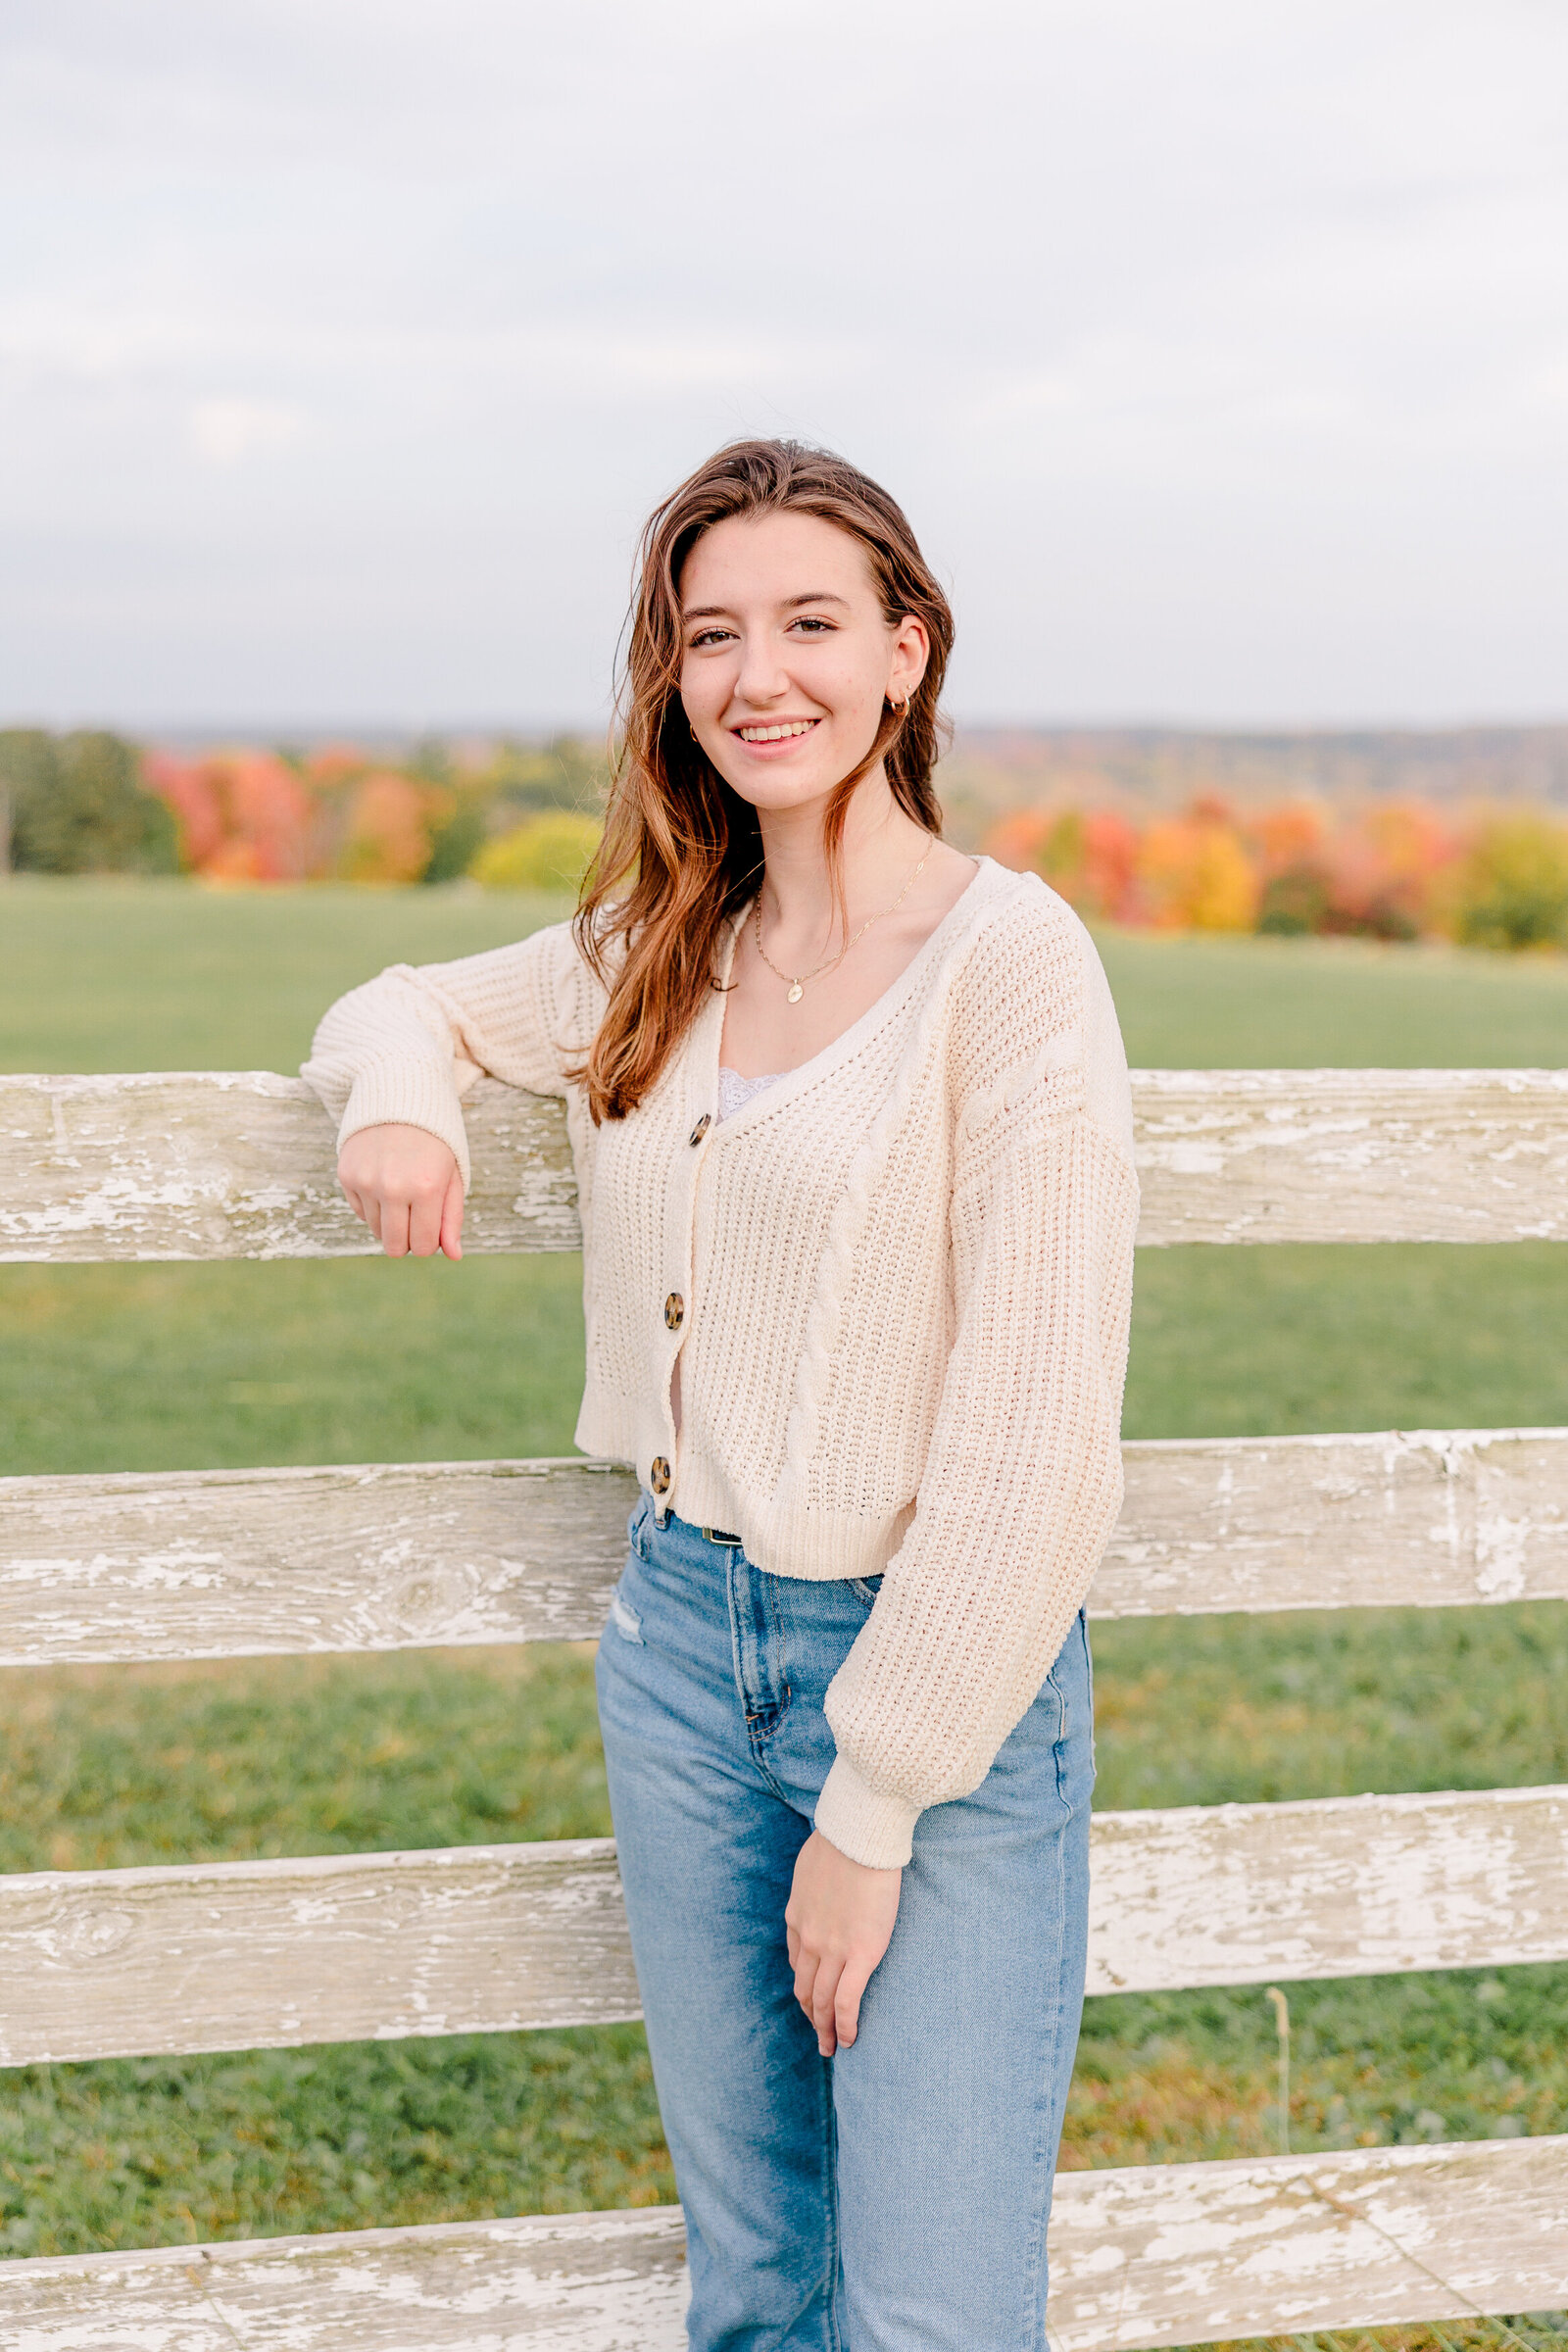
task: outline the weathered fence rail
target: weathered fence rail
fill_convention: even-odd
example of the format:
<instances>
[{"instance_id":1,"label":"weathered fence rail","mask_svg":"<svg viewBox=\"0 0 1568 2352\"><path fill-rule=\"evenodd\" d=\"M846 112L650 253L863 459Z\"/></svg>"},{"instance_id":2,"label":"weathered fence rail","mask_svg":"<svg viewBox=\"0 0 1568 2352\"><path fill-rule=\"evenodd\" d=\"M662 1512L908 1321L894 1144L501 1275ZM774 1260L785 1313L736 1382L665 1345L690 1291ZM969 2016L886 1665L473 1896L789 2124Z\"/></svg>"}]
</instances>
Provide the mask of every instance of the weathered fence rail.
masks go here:
<instances>
[{"instance_id":1,"label":"weathered fence rail","mask_svg":"<svg viewBox=\"0 0 1568 2352\"><path fill-rule=\"evenodd\" d=\"M1502 1241L1568 1238L1568 1070L1136 1072L1133 1091L1144 1197L1140 1243ZM263 1072L92 1077L0 1076L0 1261L368 1255L376 1249L336 1191L327 1122L303 1083ZM464 1242L473 1251L574 1249L579 1243L575 1192L561 1104L481 1080L466 1099L474 1169Z\"/></svg>"},{"instance_id":2,"label":"weathered fence rail","mask_svg":"<svg viewBox=\"0 0 1568 2352\"><path fill-rule=\"evenodd\" d=\"M571 1459L0 1479L0 1664L197 1658L597 1638L620 1564L635 1480L617 1464ZM1568 1597L1568 1430L1500 1430L1126 1444L1126 1507L1089 1600L1097 1617L1404 1605L1435 1606Z\"/></svg>"},{"instance_id":3,"label":"weathered fence rail","mask_svg":"<svg viewBox=\"0 0 1568 2352\"><path fill-rule=\"evenodd\" d=\"M1250 2334L1264 2310L1279 2332L1430 2320L1548 2306L1561 2296L1563 2213L1568 2209L1568 2136L1061 2174L1051 2228L1051 2333L1060 2352L1114 2352ZM14 2263L2 2272L6 2352L516 2352L544 2342L575 2352L682 2352L685 2252L677 2208L442 2225Z\"/></svg>"},{"instance_id":4,"label":"weathered fence rail","mask_svg":"<svg viewBox=\"0 0 1568 2352\"><path fill-rule=\"evenodd\" d=\"M597 2022L636 2014L636 1994L611 1841L607 1839L0 1878L0 2063ZM622 1555L629 1474L580 1460L0 1480L0 1663L170 1659L594 1637ZM1107 2352L1233 2335L1471 2316L1568 2300L1568 2136L1063 2175L1052 2226L1052 2329L1063 2352ZM1531 1788L1100 1815L1094 1833L1090 1989L1158 1988L1568 1958L1568 1789ZM684 2299L679 2213L662 2208L0 2265L0 2339L9 2351L500 2352L546 2337L569 2352L675 2352ZM1568 1598L1568 1431L1526 1429L1127 1446L1127 1507L1090 1603L1100 1616ZM1568 1240L1568 1071L1137 1073L1144 1243ZM260 1073L0 1080L0 1258L46 1261L341 1255L372 1249L335 1195L327 1121L299 1083ZM579 1228L560 1106L482 1083L468 1099L476 1167L466 1240L477 1250L574 1248Z\"/></svg>"},{"instance_id":5,"label":"weathered fence rail","mask_svg":"<svg viewBox=\"0 0 1568 2352\"><path fill-rule=\"evenodd\" d=\"M0 1877L0 2065L598 2024L641 2014L612 1840L594 1839ZM1533 1788L1100 1813L1093 1824L1089 1992L1105 1993L1568 1959L1568 1788Z\"/></svg>"}]
</instances>

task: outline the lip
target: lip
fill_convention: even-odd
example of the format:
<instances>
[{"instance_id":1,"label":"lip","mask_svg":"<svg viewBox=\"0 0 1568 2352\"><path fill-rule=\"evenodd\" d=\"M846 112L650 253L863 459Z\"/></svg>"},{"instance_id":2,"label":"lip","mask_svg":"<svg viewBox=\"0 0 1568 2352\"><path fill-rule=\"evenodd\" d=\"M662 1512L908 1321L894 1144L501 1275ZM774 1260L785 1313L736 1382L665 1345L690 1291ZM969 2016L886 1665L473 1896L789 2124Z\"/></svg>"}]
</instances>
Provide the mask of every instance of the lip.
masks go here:
<instances>
[{"instance_id":1,"label":"lip","mask_svg":"<svg viewBox=\"0 0 1568 2352\"><path fill-rule=\"evenodd\" d=\"M806 713L762 720L749 720L740 723L747 726L781 726L804 727L806 732L765 741L749 741L742 735L740 725L728 729L733 741L750 757L764 759L774 759L791 754L809 741L821 723L821 718Z\"/></svg>"}]
</instances>

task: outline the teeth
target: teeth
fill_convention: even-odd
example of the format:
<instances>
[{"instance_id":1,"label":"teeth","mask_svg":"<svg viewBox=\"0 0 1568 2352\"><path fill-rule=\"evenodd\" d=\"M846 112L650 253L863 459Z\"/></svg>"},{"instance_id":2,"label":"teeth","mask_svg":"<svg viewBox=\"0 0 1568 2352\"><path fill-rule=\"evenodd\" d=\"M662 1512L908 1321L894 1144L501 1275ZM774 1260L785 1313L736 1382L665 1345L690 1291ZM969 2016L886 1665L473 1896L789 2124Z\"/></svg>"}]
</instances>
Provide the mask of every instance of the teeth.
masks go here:
<instances>
[{"instance_id":1,"label":"teeth","mask_svg":"<svg viewBox=\"0 0 1568 2352\"><path fill-rule=\"evenodd\" d=\"M803 735L811 730L816 722L811 720L768 726L743 726L738 731L742 740L750 743L768 742Z\"/></svg>"}]
</instances>

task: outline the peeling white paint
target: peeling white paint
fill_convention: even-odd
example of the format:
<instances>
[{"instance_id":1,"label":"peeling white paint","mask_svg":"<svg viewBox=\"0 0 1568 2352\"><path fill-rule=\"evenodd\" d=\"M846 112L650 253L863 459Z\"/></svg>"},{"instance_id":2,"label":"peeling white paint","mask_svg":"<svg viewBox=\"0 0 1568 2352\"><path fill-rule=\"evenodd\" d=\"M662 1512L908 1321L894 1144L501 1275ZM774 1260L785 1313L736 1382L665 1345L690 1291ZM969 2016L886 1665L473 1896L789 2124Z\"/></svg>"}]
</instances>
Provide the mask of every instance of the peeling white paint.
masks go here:
<instances>
[{"instance_id":1,"label":"peeling white paint","mask_svg":"<svg viewBox=\"0 0 1568 2352\"><path fill-rule=\"evenodd\" d=\"M1447 1967L1500 1965L1568 1958L1568 1789L1547 1788L1098 1814L1093 1823L1089 1989L1094 1992L1344 1977Z\"/></svg>"},{"instance_id":2,"label":"peeling white paint","mask_svg":"<svg viewBox=\"0 0 1568 2352\"><path fill-rule=\"evenodd\" d=\"M1554 1429L1367 1434L1270 1440L1145 1442L1123 1446L1126 1494L1122 1516L1091 1593L1091 1613L1104 1616L1376 1605L1471 1605L1523 1598L1568 1597L1568 1433Z\"/></svg>"},{"instance_id":3,"label":"peeling white paint","mask_svg":"<svg viewBox=\"0 0 1568 2352\"><path fill-rule=\"evenodd\" d=\"M1528 1519L1512 1519L1499 1514L1493 1516L1478 1516L1476 1526L1477 1589L1488 1600L1510 1601L1522 1597L1527 1588L1527 1553L1534 1527Z\"/></svg>"},{"instance_id":4,"label":"peeling white paint","mask_svg":"<svg viewBox=\"0 0 1568 2352\"><path fill-rule=\"evenodd\" d=\"M19 1874L0 1878L0 2063L248 2047L602 2022L636 2016L637 1992L611 1840L554 1840L535 1843L100 1872Z\"/></svg>"},{"instance_id":5,"label":"peeling white paint","mask_svg":"<svg viewBox=\"0 0 1568 2352\"><path fill-rule=\"evenodd\" d=\"M1568 2293L1568 2136L1425 2148L1357 2150L1332 2155L1066 2174L1058 2178L1051 2233L1051 2328L1061 2352L1107 2352L1322 2328L1385 2326L1556 2304Z\"/></svg>"},{"instance_id":6,"label":"peeling white paint","mask_svg":"<svg viewBox=\"0 0 1568 2352\"><path fill-rule=\"evenodd\" d=\"M634 1482L618 1465L566 1460L0 1480L0 1662L199 1657L598 1637L622 1561ZM1568 1431L1507 1430L1259 1440L1134 1443L1124 1446L1127 1501L1089 1601L1099 1617L1369 1605L1456 1605L1568 1595Z\"/></svg>"},{"instance_id":7,"label":"peeling white paint","mask_svg":"<svg viewBox=\"0 0 1568 2352\"><path fill-rule=\"evenodd\" d=\"M1568 1071L1314 1070L1310 1071L1141 1071L1134 1074L1134 1103L1144 1205L1138 1239L1146 1246L1226 1241L1484 1241L1568 1237Z\"/></svg>"},{"instance_id":8,"label":"peeling white paint","mask_svg":"<svg viewBox=\"0 0 1568 2352\"><path fill-rule=\"evenodd\" d=\"M546 2340L564 2352L681 2352L687 2288L681 2217L675 2207L630 2213L583 2214L164 2249L154 2252L0 2265L0 2336L9 2352L518 2352Z\"/></svg>"},{"instance_id":9,"label":"peeling white paint","mask_svg":"<svg viewBox=\"0 0 1568 2352\"><path fill-rule=\"evenodd\" d=\"M602 2022L637 2015L637 1991L611 1841L555 1840L395 1853L0 1878L0 1980L6 1986L0 2064ZM1093 1823L1089 1989L1099 1993L1568 1958L1568 1790L1544 1788L1102 1814Z\"/></svg>"},{"instance_id":10,"label":"peeling white paint","mask_svg":"<svg viewBox=\"0 0 1568 2352\"><path fill-rule=\"evenodd\" d=\"M268 1073L172 1073L99 1077L0 1077L0 1259L172 1259L371 1254L377 1247L349 1211L336 1186L331 1123L304 1083ZM473 1251L572 1249L580 1244L574 1181L561 1104L486 1081L471 1089L464 1104L473 1149L474 1180L467 1203L464 1245Z\"/></svg>"},{"instance_id":11,"label":"peeling white paint","mask_svg":"<svg viewBox=\"0 0 1568 2352\"><path fill-rule=\"evenodd\" d=\"M1059 2176L1050 2232L1051 2336L1060 2352L1100 2352L1320 2328L1385 2326L1560 2303L1568 2293L1568 2137L1439 2147L1362 2150L1308 2157L1071 2173ZM0 2332L9 2352L74 2352L87 2345L144 2352L518 2352L546 2337L563 2352L681 2352L686 2286L679 2209L657 2208L10 2263L0 2267Z\"/></svg>"},{"instance_id":12,"label":"peeling white paint","mask_svg":"<svg viewBox=\"0 0 1568 2352\"><path fill-rule=\"evenodd\" d=\"M596 1638L625 1555L625 1522L637 1489L620 1466L572 1460L0 1480L0 1659L10 1663L356 1650L426 1644Z\"/></svg>"},{"instance_id":13,"label":"peeling white paint","mask_svg":"<svg viewBox=\"0 0 1568 2352\"><path fill-rule=\"evenodd\" d=\"M1326 1071L1135 1072L1134 1099L1145 1204L1139 1240L1154 1246L1187 1241L1479 1240L1568 1238L1568 1071ZM100 1077L0 1077L0 1258L168 1258L360 1254L375 1250L336 1192L329 1121L301 1082L267 1073L178 1073ZM578 1247L575 1192L562 1104L481 1080L465 1098L475 1167L464 1241L472 1251Z\"/></svg>"}]
</instances>

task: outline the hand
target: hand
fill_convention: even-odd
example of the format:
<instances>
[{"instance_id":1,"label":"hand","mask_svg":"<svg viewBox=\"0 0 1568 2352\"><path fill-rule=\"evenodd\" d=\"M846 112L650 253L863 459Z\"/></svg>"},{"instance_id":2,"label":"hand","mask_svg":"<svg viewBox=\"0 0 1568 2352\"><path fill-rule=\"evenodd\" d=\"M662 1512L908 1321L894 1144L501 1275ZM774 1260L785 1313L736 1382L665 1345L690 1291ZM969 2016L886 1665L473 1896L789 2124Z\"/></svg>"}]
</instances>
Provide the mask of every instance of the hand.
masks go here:
<instances>
[{"instance_id":1,"label":"hand","mask_svg":"<svg viewBox=\"0 0 1568 2352\"><path fill-rule=\"evenodd\" d=\"M867 1982L887 1950L897 1917L902 1882L900 1868L874 1868L854 1862L814 1830L799 1853L785 1917L788 1953L795 1975L795 1995L815 2030L821 2054L827 2058L856 2040L860 2003Z\"/></svg>"},{"instance_id":2,"label":"hand","mask_svg":"<svg viewBox=\"0 0 1568 2352\"><path fill-rule=\"evenodd\" d=\"M352 1208L380 1242L387 1256L428 1256L440 1249L450 1260L460 1258L465 1189L455 1155L450 1146L423 1129L400 1123L381 1123L362 1130L347 1141L338 1160L338 1178Z\"/></svg>"}]
</instances>

